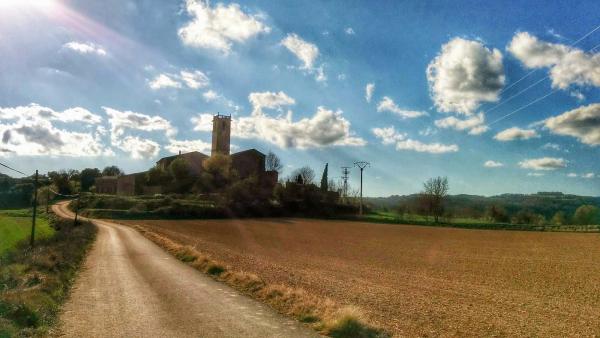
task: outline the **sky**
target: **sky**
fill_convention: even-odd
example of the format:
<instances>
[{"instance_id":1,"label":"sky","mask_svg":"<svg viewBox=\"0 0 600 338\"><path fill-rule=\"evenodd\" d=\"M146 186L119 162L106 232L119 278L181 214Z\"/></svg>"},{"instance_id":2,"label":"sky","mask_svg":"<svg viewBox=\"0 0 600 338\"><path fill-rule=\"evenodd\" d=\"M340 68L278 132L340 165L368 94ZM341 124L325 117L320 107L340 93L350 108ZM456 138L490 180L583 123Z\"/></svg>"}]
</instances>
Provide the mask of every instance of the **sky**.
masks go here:
<instances>
[{"instance_id":1,"label":"sky","mask_svg":"<svg viewBox=\"0 0 600 338\"><path fill-rule=\"evenodd\" d=\"M371 162L364 172L364 196L419 193L425 180L435 176L448 176L451 193L488 195L550 191L600 196L600 18L600 1L509 2L451 1L280 1L208 2L197 0L146 1L104 0L0 0L0 162L26 172L118 165L128 173L147 170L161 157L188 151L210 152L212 114L232 114L232 144L234 152L250 148L277 153L285 166L282 177L307 164L319 174L329 162L329 177L340 181L342 165L352 167L355 161ZM350 180L351 189L358 189L359 170L353 167Z\"/></svg>"}]
</instances>

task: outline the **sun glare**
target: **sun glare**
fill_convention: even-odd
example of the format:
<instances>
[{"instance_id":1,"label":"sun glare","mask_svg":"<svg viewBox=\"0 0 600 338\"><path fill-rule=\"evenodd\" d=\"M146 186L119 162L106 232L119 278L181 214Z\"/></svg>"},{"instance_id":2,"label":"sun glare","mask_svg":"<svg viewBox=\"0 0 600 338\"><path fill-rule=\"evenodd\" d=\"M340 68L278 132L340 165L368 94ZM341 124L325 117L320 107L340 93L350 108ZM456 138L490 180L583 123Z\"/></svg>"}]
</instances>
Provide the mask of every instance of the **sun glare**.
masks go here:
<instances>
[{"instance_id":1,"label":"sun glare","mask_svg":"<svg viewBox=\"0 0 600 338\"><path fill-rule=\"evenodd\" d=\"M38 10L46 12L52 11L56 8L58 4L58 0L0 0L0 15L4 14L12 10Z\"/></svg>"}]
</instances>

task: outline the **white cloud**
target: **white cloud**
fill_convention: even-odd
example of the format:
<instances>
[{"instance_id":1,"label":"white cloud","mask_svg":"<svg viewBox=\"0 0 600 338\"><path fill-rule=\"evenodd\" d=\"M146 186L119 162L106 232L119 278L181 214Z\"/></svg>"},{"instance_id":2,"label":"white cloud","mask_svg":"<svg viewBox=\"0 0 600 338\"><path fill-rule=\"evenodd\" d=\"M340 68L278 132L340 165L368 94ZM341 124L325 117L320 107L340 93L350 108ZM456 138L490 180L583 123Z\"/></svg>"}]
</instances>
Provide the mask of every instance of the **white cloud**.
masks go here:
<instances>
[{"instance_id":1,"label":"white cloud","mask_svg":"<svg viewBox=\"0 0 600 338\"><path fill-rule=\"evenodd\" d=\"M208 90L202 94L203 97L206 102L210 102L215 100L219 98L219 95L213 90Z\"/></svg>"},{"instance_id":2,"label":"white cloud","mask_svg":"<svg viewBox=\"0 0 600 338\"><path fill-rule=\"evenodd\" d=\"M102 121L100 117L80 107L71 108L61 112L57 112L50 108L40 106L36 104L10 108L0 108L0 133L1 141L0 146L2 155L15 154L21 156L63 156L82 157L106 155L111 155L112 151L101 143L101 132L80 132L56 127L52 122L60 122L66 124L70 127L76 127L81 123L88 125L96 125Z\"/></svg>"},{"instance_id":3,"label":"white cloud","mask_svg":"<svg viewBox=\"0 0 600 338\"><path fill-rule=\"evenodd\" d=\"M280 42L284 46L298 58L303 64L302 68L309 70L313 69L314 63L319 54L319 50L317 46L304 40L294 33L290 33Z\"/></svg>"},{"instance_id":4,"label":"white cloud","mask_svg":"<svg viewBox=\"0 0 600 338\"><path fill-rule=\"evenodd\" d=\"M93 43L87 42L81 42L73 41L64 44L63 47L72 50L81 54L94 54L102 56L108 55L107 54L106 50L102 47Z\"/></svg>"},{"instance_id":5,"label":"white cloud","mask_svg":"<svg viewBox=\"0 0 600 338\"><path fill-rule=\"evenodd\" d=\"M170 76L166 74L160 74L148 83L151 89L156 90L166 88L181 88L182 84L178 81L177 81Z\"/></svg>"},{"instance_id":6,"label":"white cloud","mask_svg":"<svg viewBox=\"0 0 600 338\"><path fill-rule=\"evenodd\" d=\"M179 74L163 73L156 76L153 80L149 81L149 85L151 89L156 90L166 88L182 88L184 85L189 88L194 89L204 88L209 85L210 81L208 77L201 70L181 70Z\"/></svg>"},{"instance_id":7,"label":"white cloud","mask_svg":"<svg viewBox=\"0 0 600 338\"><path fill-rule=\"evenodd\" d=\"M581 92L576 90L569 92L570 96L571 96L577 99L577 101L584 101L586 99L585 95Z\"/></svg>"},{"instance_id":8,"label":"white cloud","mask_svg":"<svg viewBox=\"0 0 600 338\"><path fill-rule=\"evenodd\" d=\"M370 103L375 89L375 84L373 83L368 83L365 88L365 97L366 101Z\"/></svg>"},{"instance_id":9,"label":"white cloud","mask_svg":"<svg viewBox=\"0 0 600 338\"><path fill-rule=\"evenodd\" d=\"M411 118L415 118L427 115L427 113L420 111L414 111L406 110L399 108L393 100L389 97L385 96L379 103L377 107L377 111L380 112L386 111L391 112L397 115L403 119Z\"/></svg>"},{"instance_id":10,"label":"white cloud","mask_svg":"<svg viewBox=\"0 0 600 338\"><path fill-rule=\"evenodd\" d=\"M582 106L554 117L552 117L543 121L544 126L550 130L554 134L570 136L577 138L581 142L592 146L596 146L600 145L600 103L596 103L585 106Z\"/></svg>"},{"instance_id":11,"label":"white cloud","mask_svg":"<svg viewBox=\"0 0 600 338\"><path fill-rule=\"evenodd\" d=\"M550 43L541 41L536 37L526 32L520 32L515 35L508 46L507 49L528 68L550 68L550 74L549 75L552 80L552 85L554 88L567 89L571 84L600 86L600 53L587 53L580 49L562 44Z\"/></svg>"},{"instance_id":12,"label":"white cloud","mask_svg":"<svg viewBox=\"0 0 600 338\"><path fill-rule=\"evenodd\" d=\"M519 162L519 166L524 169L541 170L554 170L567 167L567 161L561 158L543 157L544 158L530 159L524 160Z\"/></svg>"},{"instance_id":13,"label":"white cloud","mask_svg":"<svg viewBox=\"0 0 600 338\"><path fill-rule=\"evenodd\" d=\"M271 29L262 22L260 15L250 15L242 11L240 5L236 3L232 3L228 5L220 3L213 7L211 7L208 1L198 0L187 0L185 8L187 12L193 19L180 29L177 33L185 45L201 48L214 49L218 50L226 54L230 52L233 42L242 43L255 36L262 33L269 33Z\"/></svg>"},{"instance_id":14,"label":"white cloud","mask_svg":"<svg viewBox=\"0 0 600 338\"><path fill-rule=\"evenodd\" d=\"M381 140L382 144L386 145L390 144L394 144L397 151L406 150L436 154L456 152L460 149L457 145L446 145L438 143L424 143L420 141L407 138L407 134L397 132L393 126L389 127L381 128L373 128L372 131L375 136Z\"/></svg>"},{"instance_id":15,"label":"white cloud","mask_svg":"<svg viewBox=\"0 0 600 338\"><path fill-rule=\"evenodd\" d=\"M115 109L107 107L102 107L109 117L109 122L113 136L122 136L126 130L157 131L164 131L167 136L171 136L177 133L176 128L167 120L159 116L154 116L128 111L119 111Z\"/></svg>"},{"instance_id":16,"label":"white cloud","mask_svg":"<svg viewBox=\"0 0 600 338\"><path fill-rule=\"evenodd\" d=\"M526 140L534 138L539 138L540 136L535 130L531 129L522 129L517 127L513 127L502 131L495 135L494 138L495 139L503 142L517 140Z\"/></svg>"},{"instance_id":17,"label":"white cloud","mask_svg":"<svg viewBox=\"0 0 600 338\"><path fill-rule=\"evenodd\" d=\"M320 67L315 68L315 80L318 82L323 82L327 81L327 77L324 72L324 65L318 66Z\"/></svg>"},{"instance_id":18,"label":"white cloud","mask_svg":"<svg viewBox=\"0 0 600 338\"><path fill-rule=\"evenodd\" d=\"M210 153L213 144L199 140L172 140L164 147L169 151L174 154L178 154L180 150L183 153L195 151L198 151L202 153Z\"/></svg>"},{"instance_id":19,"label":"white cloud","mask_svg":"<svg viewBox=\"0 0 600 338\"><path fill-rule=\"evenodd\" d=\"M571 178L575 178L579 176L575 173L569 173L568 172L567 177Z\"/></svg>"},{"instance_id":20,"label":"white cloud","mask_svg":"<svg viewBox=\"0 0 600 338\"><path fill-rule=\"evenodd\" d=\"M208 132L212 131L212 125L213 117L214 115L210 113L201 113L203 114L199 114L196 116L191 118L191 122L192 122L194 126L193 130L196 131L203 131Z\"/></svg>"},{"instance_id":21,"label":"white cloud","mask_svg":"<svg viewBox=\"0 0 600 338\"><path fill-rule=\"evenodd\" d=\"M591 179L595 177L595 174L593 173L586 173L581 175L582 178Z\"/></svg>"},{"instance_id":22,"label":"white cloud","mask_svg":"<svg viewBox=\"0 0 600 338\"><path fill-rule=\"evenodd\" d=\"M441 119L435 121L435 125L439 128L448 129L454 129L460 131L469 130L469 134L474 135L479 135L490 129L485 123L485 117L483 113L478 113L478 114L467 117L464 119L460 119L453 116Z\"/></svg>"},{"instance_id":23,"label":"white cloud","mask_svg":"<svg viewBox=\"0 0 600 338\"><path fill-rule=\"evenodd\" d=\"M355 32L352 27L348 27L343 31L348 35L355 35Z\"/></svg>"},{"instance_id":24,"label":"white cloud","mask_svg":"<svg viewBox=\"0 0 600 338\"><path fill-rule=\"evenodd\" d=\"M466 40L461 38L454 38L442 47L441 52L432 60L427 69L427 76L433 101L440 112L453 112L470 115L484 102L494 102L498 100L498 95L505 82L505 78L501 52L496 49L489 50L479 41Z\"/></svg>"},{"instance_id":25,"label":"white cloud","mask_svg":"<svg viewBox=\"0 0 600 338\"><path fill-rule=\"evenodd\" d=\"M542 173L535 172L531 172L526 174L528 175L526 176L533 177L541 177L545 175Z\"/></svg>"},{"instance_id":26,"label":"white cloud","mask_svg":"<svg viewBox=\"0 0 600 338\"><path fill-rule=\"evenodd\" d=\"M248 98L254 109L253 110L252 114L262 114L262 108L275 109L279 109L284 106L295 105L295 100L283 92L282 91L276 92L268 92L254 92L249 94Z\"/></svg>"},{"instance_id":27,"label":"white cloud","mask_svg":"<svg viewBox=\"0 0 600 338\"><path fill-rule=\"evenodd\" d=\"M202 88L208 86L209 82L209 78L201 71L197 70L192 71L188 71L182 70L180 73L180 78L189 88L194 89Z\"/></svg>"},{"instance_id":28,"label":"white cloud","mask_svg":"<svg viewBox=\"0 0 600 338\"><path fill-rule=\"evenodd\" d=\"M551 150L553 150L560 151L561 149L560 145L553 143L547 143L542 146L542 149Z\"/></svg>"},{"instance_id":29,"label":"white cloud","mask_svg":"<svg viewBox=\"0 0 600 338\"><path fill-rule=\"evenodd\" d=\"M159 143L148 139L137 137L127 136L114 145L123 151L129 153L133 159L145 159L152 158L157 156L160 149Z\"/></svg>"},{"instance_id":30,"label":"white cloud","mask_svg":"<svg viewBox=\"0 0 600 338\"><path fill-rule=\"evenodd\" d=\"M491 160L489 160L484 163L484 167L489 168L496 168L503 167L504 165L503 163Z\"/></svg>"},{"instance_id":31,"label":"white cloud","mask_svg":"<svg viewBox=\"0 0 600 338\"><path fill-rule=\"evenodd\" d=\"M287 116L272 117L262 113L246 117L241 117L232 121L232 136L242 138L250 138L261 139L283 148L297 148L302 149L329 146L362 146L367 143L361 138L353 135L350 129L350 122L344 118L339 110L335 112L319 106L316 113L311 118L303 118L295 122L292 119L292 112L288 111Z\"/></svg>"}]
</instances>

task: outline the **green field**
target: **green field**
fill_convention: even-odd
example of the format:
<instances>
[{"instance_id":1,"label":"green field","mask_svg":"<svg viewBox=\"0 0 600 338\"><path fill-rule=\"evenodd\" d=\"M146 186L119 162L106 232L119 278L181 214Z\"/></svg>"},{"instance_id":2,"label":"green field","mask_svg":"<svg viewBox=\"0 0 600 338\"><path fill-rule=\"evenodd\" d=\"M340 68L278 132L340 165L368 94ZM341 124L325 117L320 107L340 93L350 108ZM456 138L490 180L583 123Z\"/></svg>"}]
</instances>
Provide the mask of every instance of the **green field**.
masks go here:
<instances>
[{"instance_id":1,"label":"green field","mask_svg":"<svg viewBox=\"0 0 600 338\"><path fill-rule=\"evenodd\" d=\"M0 210L0 256L15 246L20 241L29 239L31 232L31 225L32 221L31 214L31 210L27 209L21 209L17 210ZM36 238L44 238L52 236L54 233L54 229L50 227L47 218L45 214L39 214L36 223Z\"/></svg>"}]
</instances>

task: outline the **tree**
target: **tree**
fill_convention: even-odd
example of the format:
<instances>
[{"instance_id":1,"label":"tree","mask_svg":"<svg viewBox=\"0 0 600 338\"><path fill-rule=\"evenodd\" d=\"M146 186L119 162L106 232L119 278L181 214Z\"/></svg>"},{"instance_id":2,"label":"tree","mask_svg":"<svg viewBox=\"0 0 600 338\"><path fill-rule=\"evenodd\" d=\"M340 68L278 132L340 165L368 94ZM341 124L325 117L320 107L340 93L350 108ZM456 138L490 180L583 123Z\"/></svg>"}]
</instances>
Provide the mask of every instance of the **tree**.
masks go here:
<instances>
[{"instance_id":1,"label":"tree","mask_svg":"<svg viewBox=\"0 0 600 338\"><path fill-rule=\"evenodd\" d=\"M275 171L280 172L283 168L283 164L282 164L280 159L276 154L271 151L270 150L265 159L265 164L267 172L268 171Z\"/></svg>"},{"instance_id":2,"label":"tree","mask_svg":"<svg viewBox=\"0 0 600 338\"><path fill-rule=\"evenodd\" d=\"M498 223L506 223L510 220L504 208L496 206L497 205L492 205L488 210L487 214L489 218Z\"/></svg>"},{"instance_id":3,"label":"tree","mask_svg":"<svg viewBox=\"0 0 600 338\"><path fill-rule=\"evenodd\" d=\"M59 171L54 171L47 173L50 180L56 189L58 193L67 195L72 194L74 189L71 183L71 173L64 170Z\"/></svg>"},{"instance_id":4,"label":"tree","mask_svg":"<svg viewBox=\"0 0 600 338\"><path fill-rule=\"evenodd\" d=\"M177 181L181 181L186 179L190 177L190 168L189 164L186 159L182 158L183 157L178 157L170 163L168 169L171 176Z\"/></svg>"},{"instance_id":5,"label":"tree","mask_svg":"<svg viewBox=\"0 0 600 338\"><path fill-rule=\"evenodd\" d=\"M114 166L109 166L105 167L102 171L102 176L120 176L125 174L121 169L116 166L112 165Z\"/></svg>"},{"instance_id":6,"label":"tree","mask_svg":"<svg viewBox=\"0 0 600 338\"><path fill-rule=\"evenodd\" d=\"M87 168L82 170L80 174L81 188L82 191L89 191L90 187L93 186L97 177L101 176L101 173L99 169L95 168Z\"/></svg>"},{"instance_id":7,"label":"tree","mask_svg":"<svg viewBox=\"0 0 600 338\"><path fill-rule=\"evenodd\" d=\"M149 170L146 175L146 181L148 185L153 186L162 185L168 183L171 179L171 178L167 172L159 166L155 166Z\"/></svg>"},{"instance_id":8,"label":"tree","mask_svg":"<svg viewBox=\"0 0 600 338\"><path fill-rule=\"evenodd\" d=\"M296 182L296 177L300 176L302 179L303 184L312 184L314 180L315 175L314 170L307 166L304 166L294 171L292 175L292 176Z\"/></svg>"},{"instance_id":9,"label":"tree","mask_svg":"<svg viewBox=\"0 0 600 338\"><path fill-rule=\"evenodd\" d=\"M433 215L436 223L439 221L439 217L443 214L444 210L443 206L444 200L448 195L449 187L448 181L446 177L438 177L427 180L424 184L424 190L422 196L426 209L430 215Z\"/></svg>"},{"instance_id":10,"label":"tree","mask_svg":"<svg viewBox=\"0 0 600 338\"><path fill-rule=\"evenodd\" d=\"M328 190L328 164L327 162L322 175L320 187L322 192L327 192Z\"/></svg>"},{"instance_id":11,"label":"tree","mask_svg":"<svg viewBox=\"0 0 600 338\"><path fill-rule=\"evenodd\" d=\"M597 224L600 220L600 208L593 205L583 205L578 207L575 212L573 218L574 223L580 225L586 225Z\"/></svg>"},{"instance_id":12,"label":"tree","mask_svg":"<svg viewBox=\"0 0 600 338\"><path fill-rule=\"evenodd\" d=\"M231 168L231 160L230 156L222 154L214 154L214 155L204 160L202 165L205 171L202 175L197 185L199 186L199 190L209 192L215 191L223 188L230 184L236 175Z\"/></svg>"},{"instance_id":13,"label":"tree","mask_svg":"<svg viewBox=\"0 0 600 338\"><path fill-rule=\"evenodd\" d=\"M568 223L565 213L563 211L559 211L555 213L551 220L552 224L557 225L564 225Z\"/></svg>"}]
</instances>

